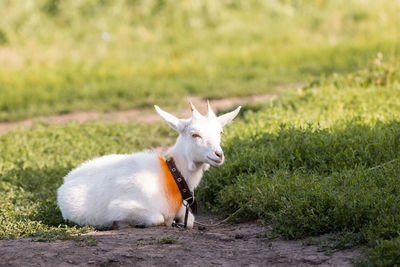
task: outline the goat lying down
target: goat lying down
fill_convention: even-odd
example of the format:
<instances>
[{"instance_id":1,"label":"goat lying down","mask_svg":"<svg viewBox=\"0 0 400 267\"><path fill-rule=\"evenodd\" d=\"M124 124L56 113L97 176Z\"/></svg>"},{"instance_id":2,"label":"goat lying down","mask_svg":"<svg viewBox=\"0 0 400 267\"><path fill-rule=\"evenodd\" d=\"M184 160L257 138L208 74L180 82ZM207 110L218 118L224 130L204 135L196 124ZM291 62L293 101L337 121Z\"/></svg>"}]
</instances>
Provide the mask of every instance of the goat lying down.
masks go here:
<instances>
[{"instance_id":1,"label":"goat lying down","mask_svg":"<svg viewBox=\"0 0 400 267\"><path fill-rule=\"evenodd\" d=\"M171 226L174 220L178 222L183 222L185 215L185 207L182 201L182 196L174 179L166 174L168 171L164 157L152 152L139 152L125 155L109 155L90 160L75 168L64 178L64 182L58 190L57 200L64 219L74 222L80 225L89 225L102 228L111 226L120 223L135 225L150 226L164 225ZM179 135L174 146L168 150L167 154L174 159L177 168L183 175L191 192L198 186L204 171L208 169L210 165L218 166L224 163L224 155L220 145L222 128L233 120L240 110L240 105L236 110L217 117L208 103L208 111L205 116L201 115L191 103L192 113L191 119L179 119L155 106L157 112ZM193 228L194 220L193 213L188 213L187 228Z\"/></svg>"}]
</instances>

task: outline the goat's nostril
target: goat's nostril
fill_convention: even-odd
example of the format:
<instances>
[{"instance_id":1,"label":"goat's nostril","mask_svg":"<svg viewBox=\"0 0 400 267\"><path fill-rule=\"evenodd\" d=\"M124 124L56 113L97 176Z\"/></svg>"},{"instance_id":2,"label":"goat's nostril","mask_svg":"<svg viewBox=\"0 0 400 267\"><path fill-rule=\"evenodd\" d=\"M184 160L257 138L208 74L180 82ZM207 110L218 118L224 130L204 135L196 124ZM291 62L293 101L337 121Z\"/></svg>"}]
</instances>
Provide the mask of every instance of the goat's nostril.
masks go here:
<instances>
[{"instance_id":1,"label":"goat's nostril","mask_svg":"<svg viewBox=\"0 0 400 267\"><path fill-rule=\"evenodd\" d=\"M223 153L221 152L216 151L215 154L216 156L222 159L223 155Z\"/></svg>"}]
</instances>

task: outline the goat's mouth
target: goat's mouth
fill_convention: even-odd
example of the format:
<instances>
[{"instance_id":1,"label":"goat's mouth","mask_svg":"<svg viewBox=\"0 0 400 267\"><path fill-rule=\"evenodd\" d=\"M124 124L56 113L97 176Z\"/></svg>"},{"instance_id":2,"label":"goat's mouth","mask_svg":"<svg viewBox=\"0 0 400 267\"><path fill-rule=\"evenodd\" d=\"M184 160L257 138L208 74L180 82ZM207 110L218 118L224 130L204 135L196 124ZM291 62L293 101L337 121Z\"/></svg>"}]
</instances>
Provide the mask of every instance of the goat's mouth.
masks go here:
<instances>
[{"instance_id":1,"label":"goat's mouth","mask_svg":"<svg viewBox=\"0 0 400 267\"><path fill-rule=\"evenodd\" d=\"M216 164L217 165L221 165L223 163L223 159L214 159L208 156L207 157L211 162Z\"/></svg>"}]
</instances>

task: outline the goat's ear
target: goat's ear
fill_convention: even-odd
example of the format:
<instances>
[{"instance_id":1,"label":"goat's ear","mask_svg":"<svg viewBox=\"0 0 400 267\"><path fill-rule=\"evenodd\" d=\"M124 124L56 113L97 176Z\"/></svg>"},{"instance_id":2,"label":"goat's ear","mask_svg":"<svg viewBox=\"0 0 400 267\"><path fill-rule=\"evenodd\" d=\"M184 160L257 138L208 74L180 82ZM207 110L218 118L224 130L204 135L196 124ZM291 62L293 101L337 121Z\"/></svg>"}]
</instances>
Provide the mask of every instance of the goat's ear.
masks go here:
<instances>
[{"instance_id":1,"label":"goat's ear","mask_svg":"<svg viewBox=\"0 0 400 267\"><path fill-rule=\"evenodd\" d=\"M169 126L178 132L182 132L185 126L185 121L180 119L169 113L164 111L156 105L155 104L155 109L160 116L166 121Z\"/></svg>"},{"instance_id":2,"label":"goat's ear","mask_svg":"<svg viewBox=\"0 0 400 267\"><path fill-rule=\"evenodd\" d=\"M228 124L236 117L239 112L241 108L241 106L240 106L233 111L225 114L218 117L218 121L219 121L222 127L223 127Z\"/></svg>"}]
</instances>

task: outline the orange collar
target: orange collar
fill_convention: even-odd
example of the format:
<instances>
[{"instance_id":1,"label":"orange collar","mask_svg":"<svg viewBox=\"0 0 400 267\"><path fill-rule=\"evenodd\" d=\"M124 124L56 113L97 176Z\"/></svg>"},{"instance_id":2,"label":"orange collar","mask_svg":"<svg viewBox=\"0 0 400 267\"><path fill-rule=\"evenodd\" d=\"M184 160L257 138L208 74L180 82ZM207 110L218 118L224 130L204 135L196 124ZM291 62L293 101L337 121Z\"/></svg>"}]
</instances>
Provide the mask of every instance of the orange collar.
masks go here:
<instances>
[{"instance_id":1,"label":"orange collar","mask_svg":"<svg viewBox=\"0 0 400 267\"><path fill-rule=\"evenodd\" d=\"M167 158L166 163L175 181L179 189L183 199L183 203L186 207L191 209L194 214L197 213L197 202L193 193L188 186L186 180L178 169L173 158L172 157L168 159Z\"/></svg>"},{"instance_id":2,"label":"orange collar","mask_svg":"<svg viewBox=\"0 0 400 267\"><path fill-rule=\"evenodd\" d=\"M167 199L170 211L171 212L175 215L178 211L182 204L182 198L181 193L176 183L174 178L171 173L169 169L165 159L160 155L158 158L159 158L160 166L163 174L164 188L164 192Z\"/></svg>"}]
</instances>

